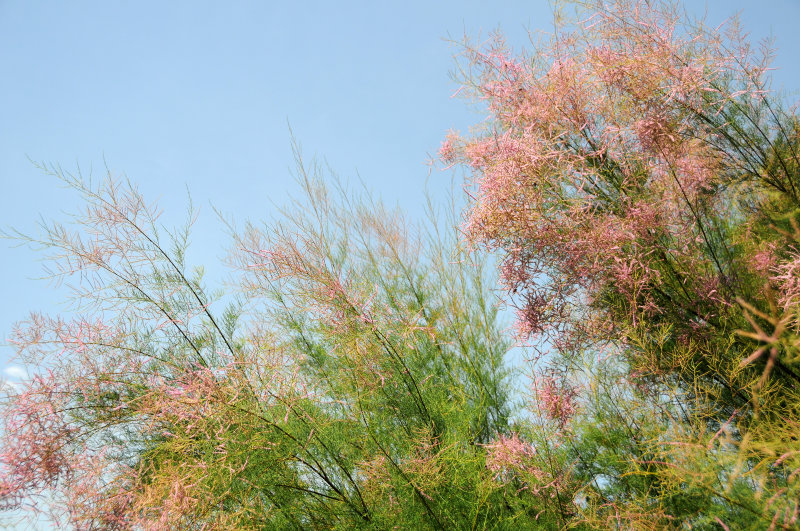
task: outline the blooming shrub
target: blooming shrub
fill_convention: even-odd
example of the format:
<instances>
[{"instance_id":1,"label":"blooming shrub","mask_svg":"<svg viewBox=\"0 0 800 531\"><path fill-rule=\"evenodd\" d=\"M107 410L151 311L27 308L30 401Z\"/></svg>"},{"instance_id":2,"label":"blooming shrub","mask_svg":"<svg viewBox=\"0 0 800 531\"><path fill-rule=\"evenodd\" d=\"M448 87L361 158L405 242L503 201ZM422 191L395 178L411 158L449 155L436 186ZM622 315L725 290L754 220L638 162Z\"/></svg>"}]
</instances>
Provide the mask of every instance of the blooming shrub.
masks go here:
<instances>
[{"instance_id":1,"label":"blooming shrub","mask_svg":"<svg viewBox=\"0 0 800 531\"><path fill-rule=\"evenodd\" d=\"M131 185L110 179L93 188L74 176L58 174L82 194L88 207L73 225L45 224L41 237L27 239L51 252L50 268L59 279L71 279L80 310L73 318L33 315L18 326L12 343L34 378L7 392L3 404L0 467L3 508L45 512L59 525L82 529L277 529L292 528L333 529L411 527L445 529L472 526L513 527L520 510L502 500L513 500L527 508L553 503L548 496L532 494L520 500L517 482L496 483L487 444L512 432L510 379L503 358L511 343L504 337L488 287L484 255L463 253L456 233L442 225L416 228L398 213L325 186L316 167L307 170L300 161L299 178L307 196L272 224L231 229L233 243L229 261L239 274L238 293L228 297L227 308L205 288L199 270L192 275L184 259L188 228L165 234L157 224L157 211Z\"/></svg>"},{"instance_id":2,"label":"blooming shrub","mask_svg":"<svg viewBox=\"0 0 800 531\"><path fill-rule=\"evenodd\" d=\"M473 97L487 105L491 117L475 136L449 135L441 152L445 164L462 164L474 176L468 187L472 200L462 227L469 241L501 254L500 280L517 308L518 335L537 349L534 379L540 382L529 408L556 422L556 432L540 432L579 466L575 480L584 484L575 494L577 520L596 527L643 527L700 526L793 528L797 523L798 463L778 459L796 453L800 401L797 329L797 215L800 204L800 120L770 89L767 74L771 49L751 47L733 20L715 30L685 16L675 2L619 0L577 3L575 20L559 17L553 38L537 40L532 51L513 54L498 36L484 46L466 45L463 83ZM581 413L572 411L572 383L581 382ZM576 416L568 433L562 429L568 417Z\"/></svg>"}]
</instances>

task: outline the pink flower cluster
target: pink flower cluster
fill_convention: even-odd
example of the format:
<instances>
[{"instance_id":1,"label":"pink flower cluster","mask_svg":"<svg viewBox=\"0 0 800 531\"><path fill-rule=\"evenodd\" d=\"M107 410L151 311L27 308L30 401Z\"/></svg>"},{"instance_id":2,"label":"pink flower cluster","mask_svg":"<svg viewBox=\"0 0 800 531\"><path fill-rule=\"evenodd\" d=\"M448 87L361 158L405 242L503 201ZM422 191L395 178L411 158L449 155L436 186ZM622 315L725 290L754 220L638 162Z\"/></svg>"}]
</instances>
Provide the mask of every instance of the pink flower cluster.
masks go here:
<instances>
[{"instance_id":1,"label":"pink flower cluster","mask_svg":"<svg viewBox=\"0 0 800 531\"><path fill-rule=\"evenodd\" d=\"M505 253L500 276L517 304L520 337L533 336L543 343L567 345L577 349L609 340L608 327L597 326L593 338L584 322L618 321L595 312L598 295L613 292L624 298L632 325L662 312L665 263L672 279L686 286L686 305L697 305L693 299L733 305L728 275L716 254L708 219L730 199L720 192L727 169L742 164L719 146L714 122L732 98L746 99L760 95L763 71L745 49L731 48L715 37L681 28L678 17L664 5L646 5L635 0L620 0L599 6L595 15L558 33L550 47L540 47L536 57L514 57L499 38L484 49L468 49L471 72L478 74L464 85L492 111L487 133L473 138L447 138L442 159L449 164L457 161L474 170L474 181L468 190L473 200L464 229L469 239ZM712 311L697 307L703 321L713 318ZM722 96L727 82L738 87ZM730 72L749 72L731 80Z\"/></svg>"},{"instance_id":2,"label":"pink flower cluster","mask_svg":"<svg viewBox=\"0 0 800 531\"><path fill-rule=\"evenodd\" d=\"M536 379L533 384L534 398L539 410L549 419L556 422L560 429L563 429L576 412L576 405L577 391L570 385L557 377L553 374L547 374Z\"/></svg>"},{"instance_id":3,"label":"pink flower cluster","mask_svg":"<svg viewBox=\"0 0 800 531\"><path fill-rule=\"evenodd\" d=\"M500 434L494 442L485 445L487 452L487 466L492 472L496 472L499 475L508 470L516 470L535 471L530 465L530 459L536 455L536 449L531 445L523 441L519 438L518 434L514 433L510 437Z\"/></svg>"}]
</instances>

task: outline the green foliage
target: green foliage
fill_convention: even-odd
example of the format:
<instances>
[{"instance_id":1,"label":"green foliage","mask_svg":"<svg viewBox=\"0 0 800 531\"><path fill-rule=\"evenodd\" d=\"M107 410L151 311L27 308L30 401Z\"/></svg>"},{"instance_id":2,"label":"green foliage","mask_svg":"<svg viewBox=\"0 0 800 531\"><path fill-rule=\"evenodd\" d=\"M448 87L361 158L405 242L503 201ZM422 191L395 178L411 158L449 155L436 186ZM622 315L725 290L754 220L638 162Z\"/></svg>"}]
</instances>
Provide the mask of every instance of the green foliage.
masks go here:
<instances>
[{"instance_id":1,"label":"green foliage","mask_svg":"<svg viewBox=\"0 0 800 531\"><path fill-rule=\"evenodd\" d=\"M4 502L10 507L42 499L61 524L84 528L381 529L399 526L426 529L520 529L547 522L547 496L526 496L526 489L545 480L529 466L519 478L492 467L493 443L513 433L510 373L503 360L511 345L500 326L488 278L485 253L464 253L451 220L443 223L432 207L429 227L420 229L375 201L325 186L316 165L309 172L300 161L298 169L306 200L291 205L275 223L230 230L234 241L229 262L240 271L239 292L221 313L203 285L201 269L189 274L184 259L189 230L166 235L172 249L163 246L155 212L132 187L108 179L95 189L77 177L55 173L81 192L89 205L76 229L46 224L38 245L55 252L52 271L59 279L77 275L73 288L82 314L71 321L34 315L17 330L16 347L33 372L45 373L5 399Z\"/></svg>"}]
</instances>

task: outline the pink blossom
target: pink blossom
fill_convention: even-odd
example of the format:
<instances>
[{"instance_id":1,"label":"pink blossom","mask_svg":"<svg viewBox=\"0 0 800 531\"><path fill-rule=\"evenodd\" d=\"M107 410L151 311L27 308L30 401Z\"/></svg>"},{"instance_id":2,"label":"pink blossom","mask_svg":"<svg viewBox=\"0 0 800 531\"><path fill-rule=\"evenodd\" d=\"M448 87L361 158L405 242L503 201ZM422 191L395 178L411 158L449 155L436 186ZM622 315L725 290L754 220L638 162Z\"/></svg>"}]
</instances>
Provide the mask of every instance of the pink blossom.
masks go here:
<instances>
[{"instance_id":1,"label":"pink blossom","mask_svg":"<svg viewBox=\"0 0 800 531\"><path fill-rule=\"evenodd\" d=\"M577 396L577 391L562 379L558 379L554 374L548 374L537 378L533 384L534 396L540 411L544 413L547 418L556 422L559 428L563 429L576 412L576 407L575 400Z\"/></svg>"},{"instance_id":2,"label":"pink blossom","mask_svg":"<svg viewBox=\"0 0 800 531\"><path fill-rule=\"evenodd\" d=\"M510 437L500 434L495 441L486 445L487 453L487 467L493 472L500 473L509 470L519 470L534 471L529 462L536 454L535 448L531 445L523 441L519 438L518 434L514 433Z\"/></svg>"}]
</instances>

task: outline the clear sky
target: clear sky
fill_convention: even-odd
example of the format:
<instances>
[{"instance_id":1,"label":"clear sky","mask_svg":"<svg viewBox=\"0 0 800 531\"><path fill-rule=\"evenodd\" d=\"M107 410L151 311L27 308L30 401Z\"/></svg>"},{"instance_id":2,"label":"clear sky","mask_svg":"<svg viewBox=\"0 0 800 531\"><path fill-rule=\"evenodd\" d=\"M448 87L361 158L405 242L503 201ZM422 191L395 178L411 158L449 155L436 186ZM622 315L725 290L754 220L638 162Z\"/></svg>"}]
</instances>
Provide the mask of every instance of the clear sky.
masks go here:
<instances>
[{"instance_id":1,"label":"clear sky","mask_svg":"<svg viewBox=\"0 0 800 531\"><path fill-rule=\"evenodd\" d=\"M297 189L288 173L293 164L287 122L307 154L322 157L344 178L359 177L382 198L420 215L426 181L433 195L444 196L450 185L450 173L430 170L426 163L449 128L465 130L484 116L452 95L458 87L448 78L457 49L446 41L502 29L516 47L526 42L527 29L551 29L551 10L546 0L477 2L473 1L328 2L0 0L0 225L33 232L39 216L61 218L80 207L76 197L32 165L28 158L103 175L104 159L113 173L130 176L147 198L160 200L167 224L185 214L187 185L201 213L193 236L194 261L213 267L225 253L226 239L210 204L240 220L264 218ZM717 0L707 3L709 23L718 23L740 9L744 26L757 39L773 34L778 45L776 84L796 93L800 86L798 63L800 0L739 1ZM0 240L0 334L6 338L14 321L25 318L29 310L57 312L66 293L34 278L42 274L35 253ZM0 346L0 370L7 367L11 348ZM698 14L707 4L688 0L686 5Z\"/></svg>"}]
</instances>

